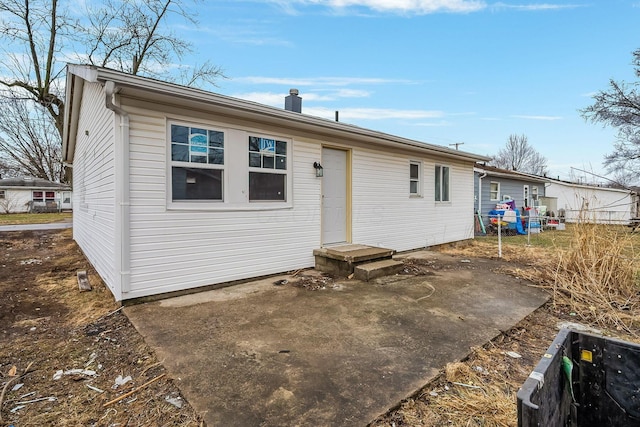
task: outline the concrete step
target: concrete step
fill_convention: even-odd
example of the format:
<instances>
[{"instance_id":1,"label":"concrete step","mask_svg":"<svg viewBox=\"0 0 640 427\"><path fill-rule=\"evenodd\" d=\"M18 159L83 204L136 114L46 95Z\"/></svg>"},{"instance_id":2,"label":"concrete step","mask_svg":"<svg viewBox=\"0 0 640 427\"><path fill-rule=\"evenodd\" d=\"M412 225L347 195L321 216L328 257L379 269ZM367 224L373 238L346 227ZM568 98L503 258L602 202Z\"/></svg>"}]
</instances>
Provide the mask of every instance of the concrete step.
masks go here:
<instances>
[{"instance_id":1,"label":"concrete step","mask_svg":"<svg viewBox=\"0 0 640 427\"><path fill-rule=\"evenodd\" d=\"M403 262L390 259L387 259L358 265L354 268L354 277L359 280L366 281L376 278L395 274L399 272L403 269Z\"/></svg>"},{"instance_id":2,"label":"concrete step","mask_svg":"<svg viewBox=\"0 0 640 427\"><path fill-rule=\"evenodd\" d=\"M315 259L315 268L323 272L340 276L347 276L354 272L354 267L362 263L386 259L391 259L395 251L391 249L354 244L316 249L313 252Z\"/></svg>"}]
</instances>

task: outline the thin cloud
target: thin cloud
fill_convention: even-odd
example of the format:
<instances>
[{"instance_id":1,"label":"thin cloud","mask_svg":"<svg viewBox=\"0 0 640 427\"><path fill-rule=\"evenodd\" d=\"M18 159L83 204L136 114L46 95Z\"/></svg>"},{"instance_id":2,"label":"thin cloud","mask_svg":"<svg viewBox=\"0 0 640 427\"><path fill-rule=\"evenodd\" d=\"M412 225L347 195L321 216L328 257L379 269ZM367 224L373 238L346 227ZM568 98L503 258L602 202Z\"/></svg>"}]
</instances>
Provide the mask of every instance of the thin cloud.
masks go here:
<instances>
[{"instance_id":1,"label":"thin cloud","mask_svg":"<svg viewBox=\"0 0 640 427\"><path fill-rule=\"evenodd\" d=\"M443 111L421 110L382 109L372 108L342 108L337 111L339 111L339 116L341 121L356 120L385 120L392 119L396 120L401 119L413 120L422 119L434 119L444 117ZM335 110L322 107L303 108L303 113L320 117L331 119L335 117Z\"/></svg>"},{"instance_id":2,"label":"thin cloud","mask_svg":"<svg viewBox=\"0 0 640 427\"><path fill-rule=\"evenodd\" d=\"M284 102L284 99L289 93L281 92L276 93L272 92L249 92L247 93L242 93L232 94L233 97L247 100L273 106L282 106ZM307 93L301 93L300 95L304 101L325 102L330 101L334 101L339 98L348 98L347 93L340 94L338 92L330 94L319 94L311 92Z\"/></svg>"},{"instance_id":3,"label":"thin cloud","mask_svg":"<svg viewBox=\"0 0 640 427\"><path fill-rule=\"evenodd\" d=\"M492 4L492 9L507 9L523 11L539 11L554 10L573 9L583 7L586 5L576 4L561 4L543 3L522 5L514 4L498 3Z\"/></svg>"},{"instance_id":4,"label":"thin cloud","mask_svg":"<svg viewBox=\"0 0 640 427\"><path fill-rule=\"evenodd\" d=\"M393 83L396 84L400 83L409 84L415 83L409 80L374 78L346 77L320 77L302 78L253 76L236 77L233 81L252 84L273 84L296 87L297 86L301 87L308 86L346 86L355 84L376 85Z\"/></svg>"},{"instance_id":5,"label":"thin cloud","mask_svg":"<svg viewBox=\"0 0 640 427\"><path fill-rule=\"evenodd\" d=\"M513 115L509 117L524 119L528 120L532 120L551 121L562 120L562 116L554 116L532 115Z\"/></svg>"},{"instance_id":6,"label":"thin cloud","mask_svg":"<svg viewBox=\"0 0 640 427\"><path fill-rule=\"evenodd\" d=\"M411 14L423 15L441 12L456 13L465 13L476 12L485 9L487 6L485 2L481 0L292 0L288 1L284 0L269 0L270 2L279 6L287 13L296 14L295 5L304 6L316 6L327 7L335 10L356 9L368 9L380 13Z\"/></svg>"}]
</instances>

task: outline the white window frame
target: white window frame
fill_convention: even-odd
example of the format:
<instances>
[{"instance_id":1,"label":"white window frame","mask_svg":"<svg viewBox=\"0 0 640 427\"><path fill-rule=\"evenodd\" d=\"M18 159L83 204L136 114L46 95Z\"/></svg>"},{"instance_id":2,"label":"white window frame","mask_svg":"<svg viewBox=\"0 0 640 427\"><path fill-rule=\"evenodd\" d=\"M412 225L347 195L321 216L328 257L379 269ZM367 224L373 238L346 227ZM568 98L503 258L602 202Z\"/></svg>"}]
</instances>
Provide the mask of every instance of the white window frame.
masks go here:
<instances>
[{"instance_id":1,"label":"white window frame","mask_svg":"<svg viewBox=\"0 0 640 427\"><path fill-rule=\"evenodd\" d=\"M166 117L165 143L166 157L165 204L167 210L218 211L269 211L293 208L293 141L291 137L280 135L273 135L258 129L242 129L229 127L223 123L205 120L191 120L186 117ZM173 162L171 158L171 124L220 131L224 133L224 165L211 165L211 167L223 169L223 187L222 200L179 200L173 201L172 188L172 168ZM287 143L287 168L280 173L286 174L286 201L249 201L249 170L254 168L249 168L249 136L255 136L279 140ZM193 163L179 162L186 167L192 167ZM265 172L259 168L254 169L258 172Z\"/></svg>"},{"instance_id":2,"label":"white window frame","mask_svg":"<svg viewBox=\"0 0 640 427\"><path fill-rule=\"evenodd\" d=\"M531 197L534 202L537 201L538 201L539 195L539 187L537 186L532 186L531 189Z\"/></svg>"},{"instance_id":3,"label":"white window frame","mask_svg":"<svg viewBox=\"0 0 640 427\"><path fill-rule=\"evenodd\" d=\"M40 203L44 203L46 198L46 194L45 191L41 190L32 190L32 200L35 204L35 202ZM36 193L41 193L41 197L36 198Z\"/></svg>"},{"instance_id":4,"label":"white window frame","mask_svg":"<svg viewBox=\"0 0 640 427\"><path fill-rule=\"evenodd\" d=\"M410 197L422 197L423 194L422 189L423 173L422 162L415 160L410 160L409 165L409 191ZM412 166L417 166L418 175L415 179L411 176L411 172ZM411 189L412 182L416 184L416 190L414 193Z\"/></svg>"},{"instance_id":5,"label":"white window frame","mask_svg":"<svg viewBox=\"0 0 640 427\"><path fill-rule=\"evenodd\" d=\"M447 165L437 164L435 166L435 190L434 199L436 203L445 204L449 204L451 201L451 167ZM443 201L443 194L445 187L447 197Z\"/></svg>"},{"instance_id":6,"label":"white window frame","mask_svg":"<svg viewBox=\"0 0 640 427\"><path fill-rule=\"evenodd\" d=\"M220 127L204 123L194 123L177 120L167 120L166 141L168 162L167 181L167 200L170 205L175 206L189 206L219 204L224 202L225 198L227 153L227 137L226 130ZM223 132L223 164L214 164L185 161L174 161L172 158L172 125L181 126L189 128L204 129L208 131ZM174 200L173 193L173 167L177 167L208 170L221 170L221 199L200 199L196 200L182 199ZM191 158L191 151L187 154Z\"/></svg>"},{"instance_id":7,"label":"white window frame","mask_svg":"<svg viewBox=\"0 0 640 427\"><path fill-rule=\"evenodd\" d=\"M525 208L529 207L530 201L530 189L529 185L525 184L524 186L523 184L523 194L524 206Z\"/></svg>"},{"instance_id":8,"label":"white window frame","mask_svg":"<svg viewBox=\"0 0 640 427\"><path fill-rule=\"evenodd\" d=\"M6 198L6 194L5 190L0 190L0 199L4 199Z\"/></svg>"},{"instance_id":9,"label":"white window frame","mask_svg":"<svg viewBox=\"0 0 640 427\"><path fill-rule=\"evenodd\" d=\"M500 201L500 182L496 181L491 181L489 187L489 195L490 201ZM496 191L492 191L492 187L495 183L496 187ZM495 192L495 197L494 195Z\"/></svg>"},{"instance_id":10,"label":"white window frame","mask_svg":"<svg viewBox=\"0 0 640 427\"><path fill-rule=\"evenodd\" d=\"M247 132L247 137L244 142L247 148L246 165L248 169L247 176L249 182L251 173L262 173L278 175L284 175L284 200L251 200L250 187L247 192L247 196L250 204L262 203L273 204L278 204L287 203L291 196L289 183L291 179L290 173L291 165L290 147L291 143L290 139L271 136L254 132ZM275 165L278 159L275 146L273 155L274 159L274 168L255 167L249 165L249 155L259 153L249 151L250 139L251 137L272 141L276 144L283 141L286 145L285 154L281 156L285 158L286 169L278 169ZM260 153L261 156L268 156L261 152Z\"/></svg>"}]
</instances>

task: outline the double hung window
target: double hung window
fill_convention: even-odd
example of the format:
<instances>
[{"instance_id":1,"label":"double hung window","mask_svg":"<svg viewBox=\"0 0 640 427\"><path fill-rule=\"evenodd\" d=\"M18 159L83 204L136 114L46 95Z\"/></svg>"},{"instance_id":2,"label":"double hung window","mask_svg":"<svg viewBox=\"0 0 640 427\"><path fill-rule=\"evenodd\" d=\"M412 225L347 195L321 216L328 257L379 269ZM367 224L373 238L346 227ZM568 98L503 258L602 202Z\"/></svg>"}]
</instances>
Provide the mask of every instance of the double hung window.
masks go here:
<instances>
[{"instance_id":1,"label":"double hung window","mask_svg":"<svg viewBox=\"0 0 640 427\"><path fill-rule=\"evenodd\" d=\"M450 201L450 168L447 166L435 165L435 202L446 202Z\"/></svg>"},{"instance_id":2,"label":"double hung window","mask_svg":"<svg viewBox=\"0 0 640 427\"><path fill-rule=\"evenodd\" d=\"M411 161L409 167L409 190L410 196L421 196L421 163L416 161Z\"/></svg>"},{"instance_id":3,"label":"double hung window","mask_svg":"<svg viewBox=\"0 0 640 427\"><path fill-rule=\"evenodd\" d=\"M171 177L172 197L173 201L188 200L195 200L222 201L224 192L223 182L225 158L224 132L219 130L175 124L171 124L170 129L171 153Z\"/></svg>"},{"instance_id":4,"label":"double hung window","mask_svg":"<svg viewBox=\"0 0 640 427\"><path fill-rule=\"evenodd\" d=\"M490 182L490 200L493 201L499 201L500 199L500 186L499 182Z\"/></svg>"},{"instance_id":5,"label":"double hung window","mask_svg":"<svg viewBox=\"0 0 640 427\"><path fill-rule=\"evenodd\" d=\"M287 186L287 142L275 139L266 138L257 136L248 136L249 197L249 201L287 201L287 196L286 192Z\"/></svg>"}]
</instances>

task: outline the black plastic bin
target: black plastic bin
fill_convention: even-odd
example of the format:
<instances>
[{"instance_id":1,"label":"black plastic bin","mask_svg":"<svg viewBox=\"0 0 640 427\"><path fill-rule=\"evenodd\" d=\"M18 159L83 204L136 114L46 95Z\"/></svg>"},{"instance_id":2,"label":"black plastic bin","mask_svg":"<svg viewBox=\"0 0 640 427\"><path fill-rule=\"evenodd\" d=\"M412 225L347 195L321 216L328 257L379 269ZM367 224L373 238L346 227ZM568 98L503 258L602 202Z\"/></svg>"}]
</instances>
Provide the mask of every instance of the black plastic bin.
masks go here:
<instances>
[{"instance_id":1,"label":"black plastic bin","mask_svg":"<svg viewBox=\"0 0 640 427\"><path fill-rule=\"evenodd\" d=\"M640 426L640 345L568 329L562 329L536 367L517 393L518 403L518 423L519 427L540 426L546 427L567 426L592 427L590 426L615 427ZM568 377L563 369L563 356L567 356L573 363L571 379L575 400L571 396Z\"/></svg>"}]
</instances>

